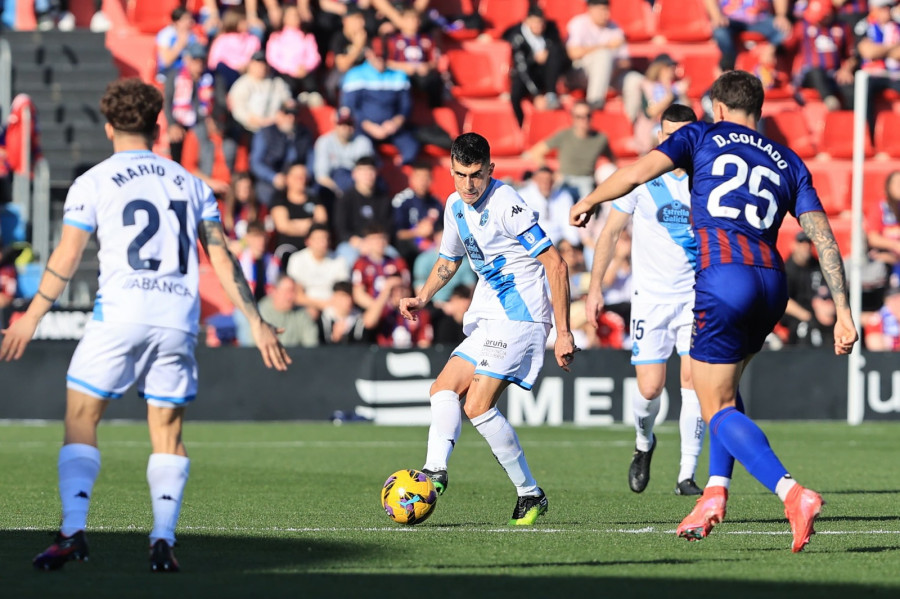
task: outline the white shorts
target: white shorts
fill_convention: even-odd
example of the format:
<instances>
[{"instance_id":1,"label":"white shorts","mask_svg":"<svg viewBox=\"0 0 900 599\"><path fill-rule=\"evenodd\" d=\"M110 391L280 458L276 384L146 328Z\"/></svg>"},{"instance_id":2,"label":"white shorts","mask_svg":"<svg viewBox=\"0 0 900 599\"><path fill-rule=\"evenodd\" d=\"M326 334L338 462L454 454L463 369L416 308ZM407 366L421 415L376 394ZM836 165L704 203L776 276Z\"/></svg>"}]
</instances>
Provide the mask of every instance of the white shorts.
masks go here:
<instances>
[{"instance_id":1,"label":"white shorts","mask_svg":"<svg viewBox=\"0 0 900 599\"><path fill-rule=\"evenodd\" d=\"M512 382L527 390L531 389L543 365L546 341L551 327L551 324L519 321L495 320L478 320L467 338L454 350L453 354L475 365L475 373Z\"/></svg>"},{"instance_id":2,"label":"white shorts","mask_svg":"<svg viewBox=\"0 0 900 599\"><path fill-rule=\"evenodd\" d=\"M66 376L68 388L102 399L118 399L136 382L139 395L149 404L161 407L182 407L195 398L197 390L197 366L194 354L196 335L175 329L138 324L114 323L91 320L86 325L85 332L74 353Z\"/></svg>"},{"instance_id":3,"label":"white shorts","mask_svg":"<svg viewBox=\"0 0 900 599\"><path fill-rule=\"evenodd\" d=\"M632 365L659 363L666 363L674 347L679 355L689 354L691 331L693 320L693 301L674 304L645 304L633 301L631 308L631 335L633 340L631 361Z\"/></svg>"}]
</instances>

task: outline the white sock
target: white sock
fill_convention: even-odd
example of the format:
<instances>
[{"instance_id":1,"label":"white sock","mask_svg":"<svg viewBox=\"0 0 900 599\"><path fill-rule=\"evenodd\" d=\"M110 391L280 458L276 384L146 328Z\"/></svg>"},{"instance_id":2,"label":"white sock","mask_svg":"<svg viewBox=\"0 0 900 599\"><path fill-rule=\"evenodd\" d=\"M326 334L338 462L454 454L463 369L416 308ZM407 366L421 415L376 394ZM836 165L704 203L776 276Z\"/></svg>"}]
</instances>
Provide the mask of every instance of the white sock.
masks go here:
<instances>
[{"instance_id":1,"label":"white sock","mask_svg":"<svg viewBox=\"0 0 900 599\"><path fill-rule=\"evenodd\" d=\"M776 485L776 493L782 502L786 501L787 496L791 489L798 484L789 474L781 478Z\"/></svg>"},{"instance_id":2,"label":"white sock","mask_svg":"<svg viewBox=\"0 0 900 599\"><path fill-rule=\"evenodd\" d=\"M730 488L731 479L726 477L718 476L710 476L710 477L705 488L708 488L716 486L720 486L725 488L726 490Z\"/></svg>"},{"instance_id":3,"label":"white sock","mask_svg":"<svg viewBox=\"0 0 900 599\"><path fill-rule=\"evenodd\" d=\"M681 454L680 469L677 481L694 478L698 460L701 451L705 428L705 424L702 418L699 401L695 391L691 389L681 388L681 399L682 405L679 420L679 424L681 443Z\"/></svg>"},{"instance_id":4,"label":"white sock","mask_svg":"<svg viewBox=\"0 0 900 599\"><path fill-rule=\"evenodd\" d=\"M530 471L518 438L514 430L505 417L494 407L481 415L471 419L471 422L488 443L494 455L516 487L518 496L538 496L538 486Z\"/></svg>"},{"instance_id":5,"label":"white sock","mask_svg":"<svg viewBox=\"0 0 900 599\"><path fill-rule=\"evenodd\" d=\"M639 393L634 395L633 404L632 404L636 433L636 449L644 452L649 451L652 445L653 435L653 429L656 418L660 410L661 401L659 396L649 400L643 397Z\"/></svg>"},{"instance_id":6,"label":"white sock","mask_svg":"<svg viewBox=\"0 0 900 599\"><path fill-rule=\"evenodd\" d=\"M431 424L429 430L427 452L424 468L432 471L446 470L449 458L461 433L462 421L461 407L458 394L450 390L442 390L431 396Z\"/></svg>"},{"instance_id":7,"label":"white sock","mask_svg":"<svg viewBox=\"0 0 900 599\"><path fill-rule=\"evenodd\" d=\"M62 507L62 523L59 532L68 537L85 528L93 487L100 470L100 453L97 448L86 444L73 443L65 445L60 449L58 461L59 490Z\"/></svg>"},{"instance_id":8,"label":"white sock","mask_svg":"<svg viewBox=\"0 0 900 599\"><path fill-rule=\"evenodd\" d=\"M175 543L175 529L179 517L183 494L189 473L190 460L186 457L172 454L153 453L149 456L147 471L147 479L150 491L153 515L153 528L150 533L150 545L154 544L158 539L164 539L172 547Z\"/></svg>"}]
</instances>

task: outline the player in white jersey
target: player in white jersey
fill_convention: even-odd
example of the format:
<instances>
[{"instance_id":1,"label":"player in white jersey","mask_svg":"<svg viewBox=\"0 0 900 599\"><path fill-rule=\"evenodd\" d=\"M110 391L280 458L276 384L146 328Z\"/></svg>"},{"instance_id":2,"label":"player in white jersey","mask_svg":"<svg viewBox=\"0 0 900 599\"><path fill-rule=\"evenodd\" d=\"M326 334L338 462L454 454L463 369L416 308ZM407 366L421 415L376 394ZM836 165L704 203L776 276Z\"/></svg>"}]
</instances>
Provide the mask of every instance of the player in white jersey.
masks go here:
<instances>
[{"instance_id":1,"label":"player in white jersey","mask_svg":"<svg viewBox=\"0 0 900 599\"><path fill-rule=\"evenodd\" d=\"M57 570L68 561L87 559L88 549L84 533L93 486L101 467L96 428L110 399L119 398L133 383L146 401L152 453L147 466L154 525L150 533L150 562L152 571L175 572L180 568L171 550L190 464L181 435L185 407L197 393L197 371L194 353L199 315L197 236L230 300L250 321L255 340L267 367L285 370L290 361L273 328L261 318L240 267L229 253L212 190L176 163L153 154L149 149L158 132L157 120L163 101L158 89L132 78L110 83L99 106L107 121L105 130L115 154L76 179L67 196L61 239L49 259L36 294L24 316L3 332L0 360L20 359L44 314L50 309L77 268L92 233L96 232L99 244L100 280L93 316L73 356L67 375L67 399L64 443L58 458L59 489L62 506L62 523L55 542L33 560L36 569Z\"/></svg>"},{"instance_id":2,"label":"player in white jersey","mask_svg":"<svg viewBox=\"0 0 900 599\"><path fill-rule=\"evenodd\" d=\"M432 423L429 432L426 461L423 469L442 494L447 486L447 462L461 431L460 398L465 397L464 411L515 485L518 498L509 525L531 525L547 510L548 500L532 475L514 429L496 407L500 394L511 382L530 390L540 370L552 321L556 322L557 334L554 351L559 366L567 371L576 350L569 326L569 294L568 267L537 222L537 214L530 210L514 189L491 177L493 171L487 139L475 133L464 133L451 146L451 172L456 190L447 200L440 256L417 297L401 299L401 313L410 320L453 277L466 255L478 277L472 303L464 318L465 340L456 348L431 388ZM549 282L551 298L547 297L546 287Z\"/></svg>"},{"instance_id":3,"label":"player in white jersey","mask_svg":"<svg viewBox=\"0 0 900 599\"><path fill-rule=\"evenodd\" d=\"M650 464L657 442L653 429L666 379L666 363L674 347L680 356L681 408L679 423L681 439L681 462L675 492L680 495L698 495L703 492L695 483L694 476L705 430L698 399L692 385L689 356L694 297L694 267L697 251L690 221L690 194L687 172L676 170L640 186L627 195L614 201L613 208L596 243L590 288L586 303L588 322L596 323L603 306L602 278L610 263L619 236L633 217L632 259L634 280L631 308L632 363L635 367L640 398L635 396L632 407L636 431L636 444L629 471L629 487L638 494L646 488L650 477ZM674 103L661 115L660 143L683 125L697 120L692 108Z\"/></svg>"}]
</instances>

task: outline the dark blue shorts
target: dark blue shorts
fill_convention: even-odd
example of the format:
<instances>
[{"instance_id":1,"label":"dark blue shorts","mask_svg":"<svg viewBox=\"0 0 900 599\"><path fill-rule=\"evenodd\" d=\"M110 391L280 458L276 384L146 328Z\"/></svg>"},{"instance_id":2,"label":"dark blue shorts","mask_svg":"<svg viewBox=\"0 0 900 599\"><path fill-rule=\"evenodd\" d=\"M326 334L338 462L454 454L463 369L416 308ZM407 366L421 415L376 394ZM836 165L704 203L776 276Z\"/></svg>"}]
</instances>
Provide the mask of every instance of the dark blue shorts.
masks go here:
<instances>
[{"instance_id":1,"label":"dark blue shorts","mask_svg":"<svg viewBox=\"0 0 900 599\"><path fill-rule=\"evenodd\" d=\"M746 357L759 351L767 337L784 313L788 299L785 272L776 269L738 264L714 264L700 271L696 277L694 315L690 354L692 358L703 362L719 364L731 364L743 361Z\"/></svg>"}]
</instances>

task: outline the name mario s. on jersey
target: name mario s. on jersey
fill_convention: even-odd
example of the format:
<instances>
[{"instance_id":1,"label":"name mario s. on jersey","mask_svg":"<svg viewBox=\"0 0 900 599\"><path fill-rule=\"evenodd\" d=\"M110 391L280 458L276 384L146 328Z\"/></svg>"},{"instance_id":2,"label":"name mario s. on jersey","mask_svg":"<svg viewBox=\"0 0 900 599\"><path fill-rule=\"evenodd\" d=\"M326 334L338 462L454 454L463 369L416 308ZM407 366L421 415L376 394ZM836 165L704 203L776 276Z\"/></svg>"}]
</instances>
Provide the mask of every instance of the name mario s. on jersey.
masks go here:
<instances>
[{"instance_id":1,"label":"name mario s. on jersey","mask_svg":"<svg viewBox=\"0 0 900 599\"><path fill-rule=\"evenodd\" d=\"M743 143L757 148L768 154L780 170L786 169L788 164L779 151L775 149L772 143L766 142L761 138L752 134L734 132L730 132L727 137L717 134L712 136L713 141L721 148L731 143Z\"/></svg>"},{"instance_id":2,"label":"name mario s. on jersey","mask_svg":"<svg viewBox=\"0 0 900 599\"><path fill-rule=\"evenodd\" d=\"M195 297L191 290L182 284L176 281L161 281L156 279L145 277L133 277L125 280L122 289L139 289L145 291L154 291L164 293L172 294L183 297Z\"/></svg>"}]
</instances>

